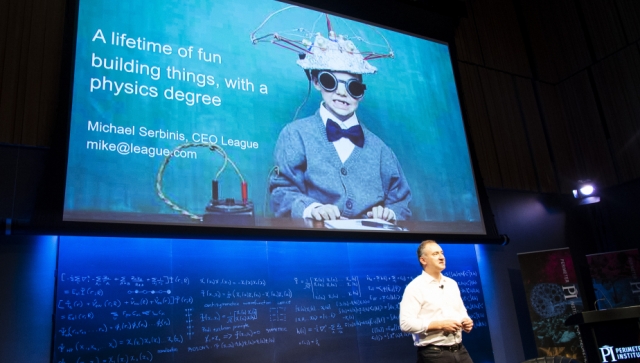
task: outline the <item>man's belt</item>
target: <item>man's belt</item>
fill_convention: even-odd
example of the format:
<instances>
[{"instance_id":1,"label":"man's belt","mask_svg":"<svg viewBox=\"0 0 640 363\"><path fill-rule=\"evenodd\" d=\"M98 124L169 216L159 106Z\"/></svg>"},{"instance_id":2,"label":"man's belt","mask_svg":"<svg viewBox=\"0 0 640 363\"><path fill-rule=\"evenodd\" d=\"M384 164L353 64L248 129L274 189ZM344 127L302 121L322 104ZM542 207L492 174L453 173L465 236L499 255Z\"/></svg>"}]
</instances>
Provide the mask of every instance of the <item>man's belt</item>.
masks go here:
<instances>
[{"instance_id":1,"label":"man's belt","mask_svg":"<svg viewBox=\"0 0 640 363\"><path fill-rule=\"evenodd\" d=\"M458 343L460 344L455 344L450 346L432 345L428 345L419 347L418 349L420 350L424 350L424 349L428 350L447 351L455 352L461 349L462 347L462 343Z\"/></svg>"}]
</instances>

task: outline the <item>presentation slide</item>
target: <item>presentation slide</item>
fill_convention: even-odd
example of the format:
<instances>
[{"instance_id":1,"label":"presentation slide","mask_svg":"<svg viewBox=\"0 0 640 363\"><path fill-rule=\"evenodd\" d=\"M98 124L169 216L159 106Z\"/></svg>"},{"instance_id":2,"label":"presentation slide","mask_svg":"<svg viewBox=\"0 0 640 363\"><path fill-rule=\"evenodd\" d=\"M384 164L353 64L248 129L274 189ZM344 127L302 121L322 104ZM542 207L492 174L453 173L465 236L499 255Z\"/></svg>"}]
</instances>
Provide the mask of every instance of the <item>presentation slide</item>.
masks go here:
<instances>
[{"instance_id":1,"label":"presentation slide","mask_svg":"<svg viewBox=\"0 0 640 363\"><path fill-rule=\"evenodd\" d=\"M215 226L272 229L341 229L397 232L484 235L485 230L448 49L448 45L281 2L262 0L155 1L79 0L64 212L64 221Z\"/></svg>"},{"instance_id":2,"label":"presentation slide","mask_svg":"<svg viewBox=\"0 0 640 363\"><path fill-rule=\"evenodd\" d=\"M399 325L399 305L406 285L422 272L416 254L417 244L378 243L247 241L66 237L60 238L57 274L53 363L81 362L90 363L117 362L234 362L402 363L415 361L416 352L411 335L401 331ZM468 314L474 321L474 329L468 334L463 334L463 342L475 363L494 362L484 300L474 245L447 245L442 246L447 258L447 268L443 273L457 281Z\"/></svg>"}]
</instances>

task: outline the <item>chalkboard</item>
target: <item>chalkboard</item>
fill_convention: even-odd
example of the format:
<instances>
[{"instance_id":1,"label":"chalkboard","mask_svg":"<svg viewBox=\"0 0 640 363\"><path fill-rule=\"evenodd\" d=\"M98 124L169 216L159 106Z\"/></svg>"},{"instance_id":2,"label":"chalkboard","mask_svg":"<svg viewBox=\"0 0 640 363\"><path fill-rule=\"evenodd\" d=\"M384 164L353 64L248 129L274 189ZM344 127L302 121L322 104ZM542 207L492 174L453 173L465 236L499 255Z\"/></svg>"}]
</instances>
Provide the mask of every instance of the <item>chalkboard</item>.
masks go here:
<instances>
[{"instance_id":1,"label":"chalkboard","mask_svg":"<svg viewBox=\"0 0 640 363\"><path fill-rule=\"evenodd\" d=\"M415 253L417 244L320 242L221 241L77 237L61 237L59 247L54 337L53 363L201 362L412 362L416 358L411 336L400 331L398 323L398 308L405 286L421 272ZM447 275L457 280L469 313L476 323L472 334L464 334L463 340L475 362L493 362L493 357L474 245L443 245L447 259Z\"/></svg>"}]
</instances>

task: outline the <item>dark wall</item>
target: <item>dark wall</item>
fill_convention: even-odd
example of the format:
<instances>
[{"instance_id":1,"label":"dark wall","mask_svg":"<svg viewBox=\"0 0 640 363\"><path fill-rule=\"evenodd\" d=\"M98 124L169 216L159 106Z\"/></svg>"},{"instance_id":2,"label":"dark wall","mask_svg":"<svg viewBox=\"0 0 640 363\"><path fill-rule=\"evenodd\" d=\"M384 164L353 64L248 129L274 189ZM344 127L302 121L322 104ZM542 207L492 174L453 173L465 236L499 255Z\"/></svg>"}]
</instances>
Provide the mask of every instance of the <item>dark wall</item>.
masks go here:
<instances>
[{"instance_id":1,"label":"dark wall","mask_svg":"<svg viewBox=\"0 0 640 363\"><path fill-rule=\"evenodd\" d=\"M485 183L489 187L545 192L569 192L578 179L593 179L603 186L617 185L640 178L640 144L634 141L640 129L640 87L638 82L640 74L640 2L631 0L470 0L466 2L468 16L460 21L456 35L457 56L462 86L462 97L466 107L470 132Z\"/></svg>"},{"instance_id":2,"label":"dark wall","mask_svg":"<svg viewBox=\"0 0 640 363\"><path fill-rule=\"evenodd\" d=\"M477 247L492 336L496 362L517 362L532 357L532 338L522 304L524 291L519 287L517 253L564 247L570 247L579 268L584 268L583 254L636 247L640 230L640 144L637 140L640 129L640 2L631 0L466 0L466 14L462 18L456 7L429 8L423 0L405 0L402 5L406 10L414 7L444 14L455 28L455 55L470 139L495 217L499 233L510 235L511 243L506 246L481 246ZM12 0L0 2L0 145L0 219L30 220L38 198L48 198L47 194L37 194L38 185L51 183L50 174L44 172L50 149L55 143L54 131L60 128L58 114L61 86L63 30L66 0ZM0 239L0 264L4 268L0 287L11 294L2 304L2 361L47 362L50 339L50 308L22 303L33 291L18 286L34 276L42 276L42 296L52 296L52 275L45 277L53 260L50 253L36 247L40 244L13 236ZM568 194L576 179L593 178L604 187L601 204L575 207ZM51 171L64 166L48 164ZM27 262L42 257L38 265Z\"/></svg>"},{"instance_id":3,"label":"dark wall","mask_svg":"<svg viewBox=\"0 0 640 363\"><path fill-rule=\"evenodd\" d=\"M602 246L601 250L620 250L637 248L640 243L640 204L640 183L636 182L630 182L604 190L602 194L602 202L600 206L593 205L597 208L601 210L596 210L594 214L596 218L603 220L601 234Z\"/></svg>"},{"instance_id":4,"label":"dark wall","mask_svg":"<svg viewBox=\"0 0 640 363\"><path fill-rule=\"evenodd\" d=\"M0 145L0 170L2 170L2 177L0 177L0 219L10 218L17 220L28 220L32 217L35 207L38 188L41 183L49 149L45 148L12 146L8 145Z\"/></svg>"},{"instance_id":5,"label":"dark wall","mask_svg":"<svg viewBox=\"0 0 640 363\"><path fill-rule=\"evenodd\" d=\"M57 236L14 236L8 237L0 234L0 287L3 297L0 302L0 361L7 362L40 363L49 361L53 330L53 297L55 287L57 243Z\"/></svg>"},{"instance_id":6,"label":"dark wall","mask_svg":"<svg viewBox=\"0 0 640 363\"><path fill-rule=\"evenodd\" d=\"M566 236L572 232L565 230L567 215L565 205L567 199L557 195L546 195L537 193L499 190L490 189L488 193L498 228L501 232L509 235L510 243L505 246L477 245L477 252L485 298L488 308L489 325L492 333L492 341L496 362L518 362L537 357L537 353L532 333L517 256L518 253L552 249L565 247Z\"/></svg>"},{"instance_id":7,"label":"dark wall","mask_svg":"<svg viewBox=\"0 0 640 363\"><path fill-rule=\"evenodd\" d=\"M496 362L514 362L537 357L536 349L517 254L522 253L568 247L571 252L586 309L594 305L595 299L585 255L602 252L638 248L640 209L640 180L601 190L601 203L579 206L571 196L563 195L489 189L488 194L498 229L510 237L510 242L507 246L477 245L478 258L486 302L488 307L489 320Z\"/></svg>"}]
</instances>

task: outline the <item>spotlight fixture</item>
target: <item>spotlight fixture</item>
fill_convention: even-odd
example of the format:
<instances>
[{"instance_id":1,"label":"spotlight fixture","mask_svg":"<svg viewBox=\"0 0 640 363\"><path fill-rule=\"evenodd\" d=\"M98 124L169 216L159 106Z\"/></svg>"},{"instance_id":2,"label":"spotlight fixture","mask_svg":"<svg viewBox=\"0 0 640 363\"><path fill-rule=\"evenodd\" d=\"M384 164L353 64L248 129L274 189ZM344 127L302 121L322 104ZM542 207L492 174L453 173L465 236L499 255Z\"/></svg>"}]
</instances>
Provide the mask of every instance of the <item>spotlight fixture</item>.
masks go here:
<instances>
[{"instance_id":1,"label":"spotlight fixture","mask_svg":"<svg viewBox=\"0 0 640 363\"><path fill-rule=\"evenodd\" d=\"M581 205L596 203L600 202L600 197L597 192L597 189L594 183L590 180L579 180L577 184L575 189L573 189L573 194L574 198L578 200L578 204Z\"/></svg>"}]
</instances>

